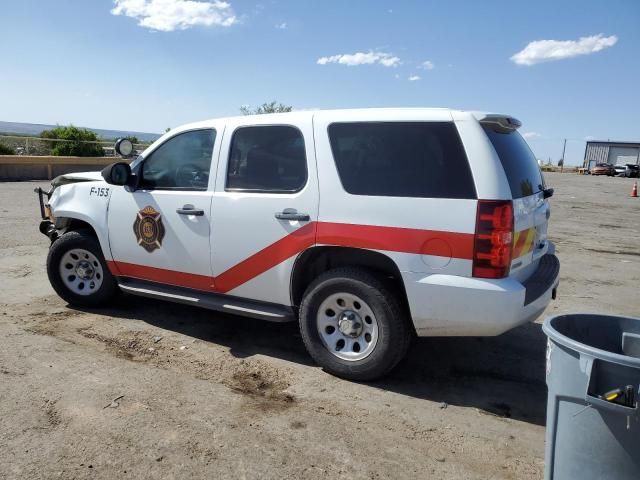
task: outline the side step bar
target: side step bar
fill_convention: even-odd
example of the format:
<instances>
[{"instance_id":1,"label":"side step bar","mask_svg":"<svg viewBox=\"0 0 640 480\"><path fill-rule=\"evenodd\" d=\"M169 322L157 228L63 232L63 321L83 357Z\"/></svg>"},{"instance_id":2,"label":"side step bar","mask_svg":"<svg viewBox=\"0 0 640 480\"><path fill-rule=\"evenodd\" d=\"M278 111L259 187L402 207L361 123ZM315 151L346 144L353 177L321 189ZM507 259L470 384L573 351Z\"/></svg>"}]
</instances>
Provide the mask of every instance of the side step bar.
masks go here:
<instances>
[{"instance_id":1,"label":"side step bar","mask_svg":"<svg viewBox=\"0 0 640 480\"><path fill-rule=\"evenodd\" d=\"M166 285L136 279L122 278L118 279L120 289L130 294L196 306L201 308L249 317L277 323L295 321L295 316L291 307L282 305L244 299L227 295L206 292L185 288Z\"/></svg>"}]
</instances>

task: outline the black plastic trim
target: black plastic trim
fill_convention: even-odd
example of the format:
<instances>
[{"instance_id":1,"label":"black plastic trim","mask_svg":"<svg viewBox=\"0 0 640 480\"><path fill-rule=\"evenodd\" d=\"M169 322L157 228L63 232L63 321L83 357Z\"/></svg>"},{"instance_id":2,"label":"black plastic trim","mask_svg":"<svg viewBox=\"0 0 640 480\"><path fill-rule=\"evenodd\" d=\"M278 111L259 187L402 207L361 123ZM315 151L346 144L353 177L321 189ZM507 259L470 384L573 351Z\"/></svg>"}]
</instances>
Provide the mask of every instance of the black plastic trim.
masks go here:
<instances>
[{"instance_id":1,"label":"black plastic trim","mask_svg":"<svg viewBox=\"0 0 640 480\"><path fill-rule=\"evenodd\" d=\"M556 284L559 275L560 265L559 259L554 254L546 254L540 258L538 268L523 284L526 290L524 306L526 306L536 300L542 295Z\"/></svg>"}]
</instances>

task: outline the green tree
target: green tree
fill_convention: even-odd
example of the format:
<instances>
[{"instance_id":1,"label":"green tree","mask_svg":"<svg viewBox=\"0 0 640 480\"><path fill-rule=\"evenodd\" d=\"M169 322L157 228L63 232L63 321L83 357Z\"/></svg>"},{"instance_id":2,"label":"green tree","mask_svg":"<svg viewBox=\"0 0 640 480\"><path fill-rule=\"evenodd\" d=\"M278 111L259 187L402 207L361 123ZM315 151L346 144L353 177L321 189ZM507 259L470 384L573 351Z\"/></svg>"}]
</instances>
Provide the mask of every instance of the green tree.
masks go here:
<instances>
[{"instance_id":1,"label":"green tree","mask_svg":"<svg viewBox=\"0 0 640 480\"><path fill-rule=\"evenodd\" d=\"M282 113L291 112L294 108L275 101L273 101L269 103L264 103L260 106L256 108L253 108L249 106L241 106L240 110L243 115L254 115L274 113Z\"/></svg>"},{"instance_id":2,"label":"green tree","mask_svg":"<svg viewBox=\"0 0 640 480\"><path fill-rule=\"evenodd\" d=\"M0 155L15 155L15 151L10 147L1 143L0 144Z\"/></svg>"},{"instance_id":3,"label":"green tree","mask_svg":"<svg viewBox=\"0 0 640 480\"><path fill-rule=\"evenodd\" d=\"M51 149L51 154L55 156L65 156L96 157L105 155L101 145L97 143L89 143L100 141L96 133L86 129L81 129L71 125L66 127L59 126L54 129L41 132L40 137L46 139L51 139L68 140L63 142L55 142Z\"/></svg>"},{"instance_id":4,"label":"green tree","mask_svg":"<svg viewBox=\"0 0 640 480\"><path fill-rule=\"evenodd\" d=\"M135 136L130 136L123 137L128 140L133 144L135 145L140 143L139 139Z\"/></svg>"}]
</instances>

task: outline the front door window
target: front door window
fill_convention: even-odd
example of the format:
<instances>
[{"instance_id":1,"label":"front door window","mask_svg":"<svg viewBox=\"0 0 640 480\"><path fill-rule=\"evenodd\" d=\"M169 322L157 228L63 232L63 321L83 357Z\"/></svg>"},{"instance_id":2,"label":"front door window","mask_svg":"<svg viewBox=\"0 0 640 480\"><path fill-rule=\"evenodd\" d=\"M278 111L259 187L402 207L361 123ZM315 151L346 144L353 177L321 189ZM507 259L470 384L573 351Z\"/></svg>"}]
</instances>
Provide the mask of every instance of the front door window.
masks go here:
<instances>
[{"instance_id":1,"label":"front door window","mask_svg":"<svg viewBox=\"0 0 640 480\"><path fill-rule=\"evenodd\" d=\"M142 168L142 176L140 188L147 190L167 189L188 190L206 190L209 182L209 176L216 133L214 129L204 129L185 132L172 137L151 153L144 161Z\"/></svg>"}]
</instances>

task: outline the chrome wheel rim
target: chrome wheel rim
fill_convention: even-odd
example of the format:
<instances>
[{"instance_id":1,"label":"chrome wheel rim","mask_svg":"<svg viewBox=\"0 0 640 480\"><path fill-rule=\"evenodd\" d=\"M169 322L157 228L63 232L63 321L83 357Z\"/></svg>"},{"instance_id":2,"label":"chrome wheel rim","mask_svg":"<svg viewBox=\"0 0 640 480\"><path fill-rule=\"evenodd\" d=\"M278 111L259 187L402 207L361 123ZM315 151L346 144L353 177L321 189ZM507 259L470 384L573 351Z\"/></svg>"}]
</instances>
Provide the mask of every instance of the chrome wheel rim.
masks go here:
<instances>
[{"instance_id":1,"label":"chrome wheel rim","mask_svg":"<svg viewBox=\"0 0 640 480\"><path fill-rule=\"evenodd\" d=\"M359 297L351 293L342 292L329 295L320 305L317 316L317 330L324 345L331 354L343 360L352 361L362 360L371 354L375 348L378 338L378 323L371 307Z\"/></svg>"},{"instance_id":2,"label":"chrome wheel rim","mask_svg":"<svg viewBox=\"0 0 640 480\"><path fill-rule=\"evenodd\" d=\"M59 266L59 271L63 284L72 292L78 295L87 296L92 294L98 291L103 283L104 275L101 263L95 255L87 250L83 249L71 249L62 256Z\"/></svg>"}]
</instances>

